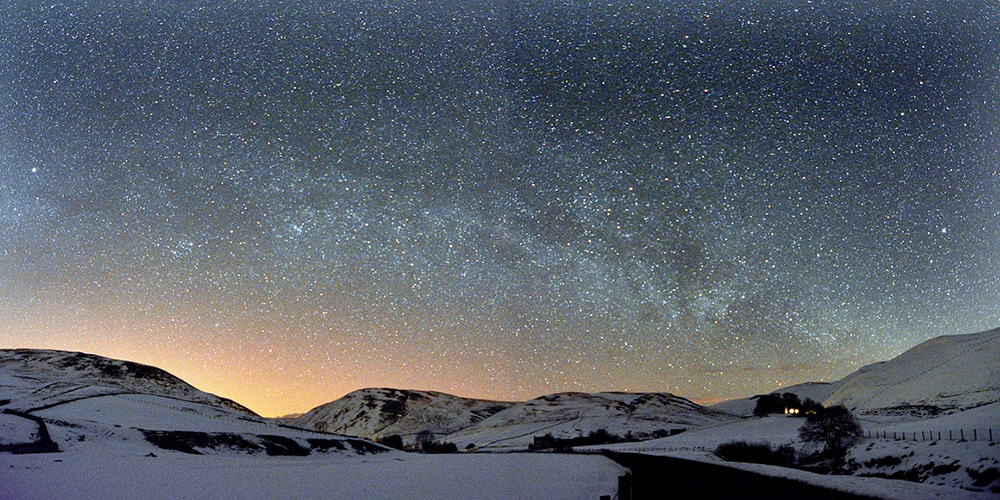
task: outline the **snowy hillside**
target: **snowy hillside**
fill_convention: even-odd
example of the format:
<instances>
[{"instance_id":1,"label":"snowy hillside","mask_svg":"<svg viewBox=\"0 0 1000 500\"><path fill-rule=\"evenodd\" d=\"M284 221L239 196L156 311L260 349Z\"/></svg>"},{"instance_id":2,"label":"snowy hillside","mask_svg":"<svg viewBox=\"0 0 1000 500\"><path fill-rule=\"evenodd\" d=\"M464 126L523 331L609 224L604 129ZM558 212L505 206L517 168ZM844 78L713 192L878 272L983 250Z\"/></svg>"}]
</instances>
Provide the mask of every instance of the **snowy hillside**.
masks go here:
<instances>
[{"instance_id":1,"label":"snowy hillside","mask_svg":"<svg viewBox=\"0 0 1000 500\"><path fill-rule=\"evenodd\" d=\"M801 401L807 398L817 402L823 402L840 387L840 381L830 383L824 382L808 382L784 388L769 393L779 395L777 394L791 393L797 395ZM748 416L752 415L757 403L758 396L749 397L725 401L712 405L711 408L717 410L726 412L742 416Z\"/></svg>"},{"instance_id":2,"label":"snowy hillside","mask_svg":"<svg viewBox=\"0 0 1000 500\"><path fill-rule=\"evenodd\" d=\"M1000 493L1000 458L994 438L1000 435L999 402L934 418L916 420L870 415L859 418L864 432L858 444L849 450L844 474L902 480L957 489L952 491L914 490L899 498L976 498L972 491ZM712 452L721 444L735 441L766 442L775 445L791 445L801 452L808 453L816 451L816 445L803 442L798 432L805 419L779 415L758 418L747 418L710 427L700 428L669 437L639 442L587 447L581 451L603 449L659 455L697 457L719 460ZM871 489L883 497L890 485L884 484ZM851 478L840 476L837 480L849 483Z\"/></svg>"},{"instance_id":3,"label":"snowy hillside","mask_svg":"<svg viewBox=\"0 0 1000 500\"><path fill-rule=\"evenodd\" d=\"M1000 328L980 333L937 337L916 346L891 360L866 366L846 377L840 383L840 387L824 401L824 405L842 404L862 413L887 414L895 413L932 415L966 409L1000 401Z\"/></svg>"},{"instance_id":4,"label":"snowy hillside","mask_svg":"<svg viewBox=\"0 0 1000 500\"><path fill-rule=\"evenodd\" d=\"M438 438L475 424L512 405L513 403L464 398L437 392L373 388L354 391L335 401L320 406L293 420L292 424L304 428L374 439L399 434L407 443L412 442L418 432L428 431Z\"/></svg>"},{"instance_id":5,"label":"snowy hillside","mask_svg":"<svg viewBox=\"0 0 1000 500\"><path fill-rule=\"evenodd\" d=\"M80 399L109 394L147 394L192 401L253 415L252 411L232 401L198 390L176 377L159 368L127 361L116 360L86 353L48 350L22 349L2 349L0 353L0 390L4 399L11 400L6 407L26 411L51 406Z\"/></svg>"},{"instance_id":6,"label":"snowy hillside","mask_svg":"<svg viewBox=\"0 0 1000 500\"><path fill-rule=\"evenodd\" d=\"M978 333L937 337L916 346L891 360L865 366L841 380L829 383L809 382L776 390L770 394L794 393L801 399L809 398L826 406L842 404L860 413L919 416L929 416L976 407L1000 401L1000 328ZM752 415L757 396L721 402L713 405L713 409L744 416Z\"/></svg>"},{"instance_id":7,"label":"snowy hillside","mask_svg":"<svg viewBox=\"0 0 1000 500\"><path fill-rule=\"evenodd\" d=\"M500 402L464 398L436 392L392 389L363 389L316 408L292 422L299 427L375 439L399 434L406 443L412 443L419 432L430 432L435 439L453 442L463 448L470 445L477 448L523 449L533 441L533 437L548 434L563 438L584 436L600 429L622 436L629 434L638 437L667 434L690 428L733 420L733 416L703 407L683 398L663 393L632 394L626 393L562 393L545 396L525 402Z\"/></svg>"},{"instance_id":8,"label":"snowy hillside","mask_svg":"<svg viewBox=\"0 0 1000 500\"><path fill-rule=\"evenodd\" d=\"M35 452L97 450L101 453L151 454L170 453L201 454L253 454L303 456L315 453L358 455L385 452L385 448L363 440L287 427L259 416L232 401L198 390L169 373L154 367L87 354L57 351L17 349L0 351L0 451Z\"/></svg>"},{"instance_id":9,"label":"snowy hillside","mask_svg":"<svg viewBox=\"0 0 1000 500\"><path fill-rule=\"evenodd\" d=\"M502 449L523 449L532 443L534 437L549 434L557 438L580 437L601 429L620 436L630 434L638 438L669 434L683 430L735 420L733 416L698 405L686 399L665 393L608 393L562 393L545 396L514 405L473 426L446 437L463 449L470 444L479 448Z\"/></svg>"}]
</instances>

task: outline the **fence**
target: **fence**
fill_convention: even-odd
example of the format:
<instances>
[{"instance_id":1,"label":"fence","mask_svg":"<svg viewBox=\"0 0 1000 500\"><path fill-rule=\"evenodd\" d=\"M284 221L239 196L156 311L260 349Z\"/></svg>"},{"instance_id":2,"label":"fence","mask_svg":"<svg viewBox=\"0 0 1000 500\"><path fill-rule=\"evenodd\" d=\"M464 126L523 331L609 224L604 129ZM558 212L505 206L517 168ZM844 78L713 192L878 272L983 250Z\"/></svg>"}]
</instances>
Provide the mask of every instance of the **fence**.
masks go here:
<instances>
[{"instance_id":1,"label":"fence","mask_svg":"<svg viewBox=\"0 0 1000 500\"><path fill-rule=\"evenodd\" d=\"M981 441L993 443L995 436L1000 438L1000 429L996 430L992 428L982 429L972 428L974 429L962 429L942 431L938 430L920 431L896 431L880 430L874 431L870 430L865 432L865 437L871 439L881 439L919 441L940 441L944 440L964 442L969 441Z\"/></svg>"}]
</instances>

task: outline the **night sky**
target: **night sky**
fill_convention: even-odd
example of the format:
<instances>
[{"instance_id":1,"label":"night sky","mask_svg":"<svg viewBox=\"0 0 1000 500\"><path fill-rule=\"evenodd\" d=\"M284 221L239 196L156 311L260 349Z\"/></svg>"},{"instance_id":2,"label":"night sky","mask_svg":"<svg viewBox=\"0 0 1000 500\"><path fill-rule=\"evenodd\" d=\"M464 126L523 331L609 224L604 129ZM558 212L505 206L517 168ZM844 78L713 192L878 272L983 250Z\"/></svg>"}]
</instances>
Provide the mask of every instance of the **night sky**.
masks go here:
<instances>
[{"instance_id":1,"label":"night sky","mask_svg":"<svg viewBox=\"0 0 1000 500\"><path fill-rule=\"evenodd\" d=\"M938 335L975 332L1000 326L1000 4L994 1L518 1L37 1L7 0L0 7L0 310L0 346L83 350L160 366L205 390L230 397L267 416L302 411L362 387L381 386L438 390L470 397L521 399L567 390L665 391L703 401L745 396L808 380L832 380Z\"/></svg>"}]
</instances>

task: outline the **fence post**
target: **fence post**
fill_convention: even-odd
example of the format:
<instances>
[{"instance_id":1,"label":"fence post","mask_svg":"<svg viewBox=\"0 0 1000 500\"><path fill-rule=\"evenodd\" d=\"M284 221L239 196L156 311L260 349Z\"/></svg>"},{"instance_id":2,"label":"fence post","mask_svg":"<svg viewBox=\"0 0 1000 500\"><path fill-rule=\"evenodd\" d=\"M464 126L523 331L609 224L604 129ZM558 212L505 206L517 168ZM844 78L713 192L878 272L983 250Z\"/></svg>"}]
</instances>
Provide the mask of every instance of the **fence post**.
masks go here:
<instances>
[{"instance_id":1,"label":"fence post","mask_svg":"<svg viewBox=\"0 0 1000 500\"><path fill-rule=\"evenodd\" d=\"M618 484L618 500L632 500L632 492L631 473L626 473L619 477Z\"/></svg>"},{"instance_id":2,"label":"fence post","mask_svg":"<svg viewBox=\"0 0 1000 500\"><path fill-rule=\"evenodd\" d=\"M965 441L964 436L964 430L962 429L960 429L960 441Z\"/></svg>"},{"instance_id":3,"label":"fence post","mask_svg":"<svg viewBox=\"0 0 1000 500\"><path fill-rule=\"evenodd\" d=\"M977 429L974 428L973 431L974 441L977 441Z\"/></svg>"},{"instance_id":4,"label":"fence post","mask_svg":"<svg viewBox=\"0 0 1000 500\"><path fill-rule=\"evenodd\" d=\"M992 444L993 441L993 437L992 428L990 428L989 431L989 439Z\"/></svg>"}]
</instances>

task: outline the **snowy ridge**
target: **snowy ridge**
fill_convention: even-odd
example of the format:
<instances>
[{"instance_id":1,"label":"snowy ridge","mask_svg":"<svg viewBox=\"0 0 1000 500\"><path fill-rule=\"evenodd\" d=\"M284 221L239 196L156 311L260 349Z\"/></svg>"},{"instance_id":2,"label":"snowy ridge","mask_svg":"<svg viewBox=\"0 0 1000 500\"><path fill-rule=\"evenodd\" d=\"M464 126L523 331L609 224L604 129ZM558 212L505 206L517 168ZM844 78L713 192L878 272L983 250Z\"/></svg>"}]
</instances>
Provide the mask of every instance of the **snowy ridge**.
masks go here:
<instances>
[{"instance_id":1,"label":"snowy ridge","mask_svg":"<svg viewBox=\"0 0 1000 500\"><path fill-rule=\"evenodd\" d=\"M583 436L602 429L614 435L623 436L629 434L637 438L679 431L734 420L738 417L698 405L686 399L667 393L624 393L618 392L588 393L569 392L544 396L512 406L471 427L447 437L461 448L471 445L481 448L510 449L522 449L532 443L534 437L549 434L557 438L570 438Z\"/></svg>"},{"instance_id":2,"label":"snowy ridge","mask_svg":"<svg viewBox=\"0 0 1000 500\"><path fill-rule=\"evenodd\" d=\"M419 432L429 432L437 439L455 442L461 447L524 448L532 443L533 437L548 434L558 437L578 437L602 429L614 434L639 436L663 433L734 420L733 416L698 405L686 399L666 393L561 393L544 396L525 402L512 403L463 398L437 392L390 389L363 389L316 408L293 421L295 426L374 439L395 435L403 437L405 442L412 442Z\"/></svg>"},{"instance_id":3,"label":"snowy ridge","mask_svg":"<svg viewBox=\"0 0 1000 500\"><path fill-rule=\"evenodd\" d=\"M438 392L381 388L369 388L352 392L337 400L320 406L293 420L291 424L304 428L374 439L397 434L409 442L421 431L428 431L437 438L471 426L514 404L514 403L463 398Z\"/></svg>"},{"instance_id":4,"label":"snowy ridge","mask_svg":"<svg viewBox=\"0 0 1000 500\"><path fill-rule=\"evenodd\" d=\"M180 379L159 368L82 353L44 350L0 350L0 452L72 451L155 455L159 453L306 456L314 453L352 456L388 452L386 448L364 440L288 427L278 422L260 417L237 403L196 389Z\"/></svg>"},{"instance_id":5,"label":"snowy ridge","mask_svg":"<svg viewBox=\"0 0 1000 500\"><path fill-rule=\"evenodd\" d=\"M911 412L915 411L932 414L968 409L1000 401L1000 328L979 333L938 337L919 344L891 360L863 367L840 381L840 387L822 403L827 406L840 403L861 413Z\"/></svg>"},{"instance_id":6,"label":"snowy ridge","mask_svg":"<svg viewBox=\"0 0 1000 500\"><path fill-rule=\"evenodd\" d=\"M132 362L112 359L85 353L50 350L22 349L2 349L0 353L0 386L6 398L11 400L9 408L27 411L53 406L76 400L111 394L147 394L180 399L228 409L255 416L252 411L232 401L199 390L180 379L159 368Z\"/></svg>"}]
</instances>

